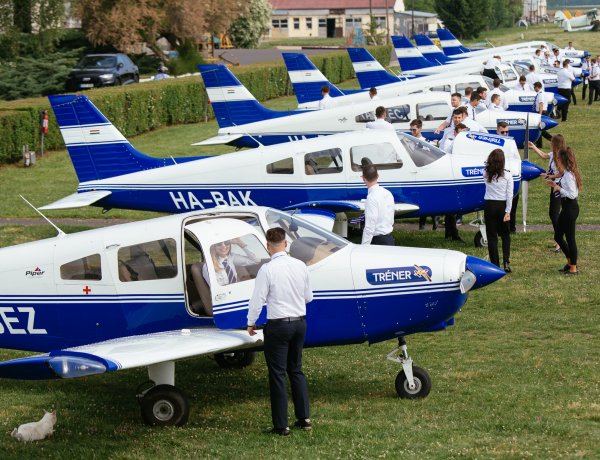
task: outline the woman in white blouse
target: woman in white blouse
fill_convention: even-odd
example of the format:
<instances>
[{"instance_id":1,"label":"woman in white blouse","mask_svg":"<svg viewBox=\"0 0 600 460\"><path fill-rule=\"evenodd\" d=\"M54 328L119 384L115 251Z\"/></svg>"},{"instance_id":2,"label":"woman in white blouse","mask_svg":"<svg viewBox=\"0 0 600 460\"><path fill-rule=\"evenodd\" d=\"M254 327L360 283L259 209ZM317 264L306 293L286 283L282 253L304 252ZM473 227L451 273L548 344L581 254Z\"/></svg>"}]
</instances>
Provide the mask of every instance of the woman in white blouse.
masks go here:
<instances>
[{"instance_id":1,"label":"woman in white blouse","mask_svg":"<svg viewBox=\"0 0 600 460\"><path fill-rule=\"evenodd\" d=\"M577 198L582 186L581 176L573 150L569 146L565 149L561 149L554 158L558 170L562 172L562 177L556 182L550 179L546 180L546 184L552 187L553 191L560 194L561 200L561 211L558 220L558 225L554 237L560 248L567 258L567 263L560 271L568 275L577 275L577 247L575 237L576 222L579 212L579 208Z\"/></svg>"},{"instance_id":2,"label":"woman in white blouse","mask_svg":"<svg viewBox=\"0 0 600 460\"><path fill-rule=\"evenodd\" d=\"M510 234L509 225L513 194L513 181L512 174L505 169L505 157L502 149L495 149L489 154L484 171L485 187L485 196L484 217L486 228L490 261L499 267L498 234L502 240L503 267L506 273L510 273Z\"/></svg>"}]
</instances>

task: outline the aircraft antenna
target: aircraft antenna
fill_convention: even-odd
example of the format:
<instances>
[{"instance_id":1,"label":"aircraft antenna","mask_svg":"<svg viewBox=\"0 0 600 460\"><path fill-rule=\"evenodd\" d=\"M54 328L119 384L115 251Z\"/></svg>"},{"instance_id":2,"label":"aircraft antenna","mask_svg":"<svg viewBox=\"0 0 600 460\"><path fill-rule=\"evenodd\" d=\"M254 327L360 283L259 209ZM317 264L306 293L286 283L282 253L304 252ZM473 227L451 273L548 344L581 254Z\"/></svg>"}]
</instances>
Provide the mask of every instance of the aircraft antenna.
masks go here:
<instances>
[{"instance_id":1,"label":"aircraft antenna","mask_svg":"<svg viewBox=\"0 0 600 460\"><path fill-rule=\"evenodd\" d=\"M31 203L22 195L19 195L25 202L41 216L52 226L57 230L58 234L59 237L65 236L65 233L58 227L49 219L38 209Z\"/></svg>"},{"instance_id":2,"label":"aircraft antenna","mask_svg":"<svg viewBox=\"0 0 600 460\"><path fill-rule=\"evenodd\" d=\"M177 164L175 159L171 154L170 157L174 164Z\"/></svg>"}]
</instances>

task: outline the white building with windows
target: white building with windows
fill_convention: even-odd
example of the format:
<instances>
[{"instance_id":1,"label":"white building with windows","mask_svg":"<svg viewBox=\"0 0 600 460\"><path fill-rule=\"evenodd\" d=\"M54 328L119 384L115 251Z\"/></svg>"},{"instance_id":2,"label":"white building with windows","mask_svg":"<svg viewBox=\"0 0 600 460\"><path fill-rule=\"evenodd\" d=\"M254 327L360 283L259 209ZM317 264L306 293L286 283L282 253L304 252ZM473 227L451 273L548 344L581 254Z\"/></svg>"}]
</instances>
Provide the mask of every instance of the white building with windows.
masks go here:
<instances>
[{"instance_id":1,"label":"white building with windows","mask_svg":"<svg viewBox=\"0 0 600 460\"><path fill-rule=\"evenodd\" d=\"M273 39L296 37L347 37L356 32L357 27L363 30L368 29L370 22L370 15L372 14L378 26L378 32L392 31L394 22L394 13L404 11L404 0L270 0L273 8L271 28L267 37Z\"/></svg>"}]
</instances>

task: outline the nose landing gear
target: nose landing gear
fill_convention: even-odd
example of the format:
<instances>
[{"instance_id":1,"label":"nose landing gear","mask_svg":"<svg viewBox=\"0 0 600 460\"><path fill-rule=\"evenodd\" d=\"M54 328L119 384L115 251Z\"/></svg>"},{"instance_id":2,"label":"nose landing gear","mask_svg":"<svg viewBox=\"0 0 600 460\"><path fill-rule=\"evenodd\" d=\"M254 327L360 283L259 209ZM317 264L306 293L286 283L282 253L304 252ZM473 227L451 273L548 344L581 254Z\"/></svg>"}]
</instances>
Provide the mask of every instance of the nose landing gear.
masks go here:
<instances>
[{"instance_id":1,"label":"nose landing gear","mask_svg":"<svg viewBox=\"0 0 600 460\"><path fill-rule=\"evenodd\" d=\"M399 346L387 355L387 359L401 364L403 369L398 374L395 381L395 388L399 397L403 399L421 399L427 397L431 390L432 383L429 375L425 369L413 365L413 361L408 353L406 342L404 337L398 337Z\"/></svg>"}]
</instances>

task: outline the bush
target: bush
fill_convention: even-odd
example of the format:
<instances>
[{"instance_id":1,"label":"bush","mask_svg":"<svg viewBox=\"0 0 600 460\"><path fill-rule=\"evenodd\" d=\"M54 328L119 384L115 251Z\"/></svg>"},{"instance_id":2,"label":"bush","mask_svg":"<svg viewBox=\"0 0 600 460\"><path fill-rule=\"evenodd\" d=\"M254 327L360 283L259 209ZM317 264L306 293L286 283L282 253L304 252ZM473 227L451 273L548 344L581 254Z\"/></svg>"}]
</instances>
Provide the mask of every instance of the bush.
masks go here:
<instances>
[{"instance_id":1,"label":"bush","mask_svg":"<svg viewBox=\"0 0 600 460\"><path fill-rule=\"evenodd\" d=\"M121 132L124 136L129 137L164 126L203 121L206 112L210 118L214 117L200 76L178 79L170 79L156 82L91 90L86 93L94 103ZM8 163L20 161L22 144L28 144L31 150L39 150L39 122L40 110L49 109L49 101L40 98L0 104L0 131L2 135L0 146L0 163ZM234 71L239 79L257 99L262 101L293 94L285 66L281 64L267 65L257 64ZM354 74L347 52L312 57L312 60L333 83L353 78ZM64 144L52 112L49 110L50 131L45 138L45 149L50 150L64 148ZM370 52L385 66L389 64L391 46L369 48Z\"/></svg>"}]
</instances>

